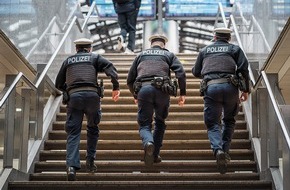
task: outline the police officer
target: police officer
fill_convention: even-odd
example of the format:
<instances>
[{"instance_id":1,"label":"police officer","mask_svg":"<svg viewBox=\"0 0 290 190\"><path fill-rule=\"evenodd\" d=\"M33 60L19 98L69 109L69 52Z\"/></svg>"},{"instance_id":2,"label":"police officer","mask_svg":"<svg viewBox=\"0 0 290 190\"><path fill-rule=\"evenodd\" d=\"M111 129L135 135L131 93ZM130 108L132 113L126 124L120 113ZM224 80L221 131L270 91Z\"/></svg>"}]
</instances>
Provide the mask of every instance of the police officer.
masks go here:
<instances>
[{"instance_id":1,"label":"police officer","mask_svg":"<svg viewBox=\"0 0 290 190\"><path fill-rule=\"evenodd\" d=\"M118 44L117 49L123 52L131 54L134 53L135 45L135 36L136 30L137 18L140 6L141 6L141 0L113 0L114 9L118 16L118 23L121 29L121 34L118 38ZM127 43L127 48L125 45L126 41ZM127 33L128 35L128 41L127 40Z\"/></svg>"},{"instance_id":2,"label":"police officer","mask_svg":"<svg viewBox=\"0 0 290 190\"><path fill-rule=\"evenodd\" d=\"M138 104L138 114L137 118L139 126L139 133L143 143L144 149L144 161L146 166L151 166L152 164L161 162L160 151L162 144L164 133L166 128L165 119L167 118L170 104L170 93L166 90L168 86L170 87L168 78L170 78L170 69L174 72L177 79L180 90L180 95L178 101L179 105L182 107L185 101L186 89L186 76L182 64L174 54L165 49L165 45L168 40L164 35L157 34L150 37L149 39L152 47L140 53L135 59L128 73L127 84L134 97L134 101ZM151 132L152 126L152 121L153 113L155 123L153 136Z\"/></svg>"},{"instance_id":3,"label":"police officer","mask_svg":"<svg viewBox=\"0 0 290 190\"><path fill-rule=\"evenodd\" d=\"M203 79L203 84L201 87L204 94L204 120L208 131L208 135L215 158L216 157L218 169L221 174L227 173L227 164L230 160L229 152L230 146L236 123L235 116L238 114L240 101L247 101L249 90L249 83L248 60L240 47L229 42L231 38L231 29L225 28L216 28L214 31L214 40L213 44L209 45L202 49L197 58L195 65L192 69L193 75ZM244 77L246 86L244 88L239 99L239 90L237 84L231 81L235 81L236 77L239 73Z\"/></svg>"},{"instance_id":4,"label":"police officer","mask_svg":"<svg viewBox=\"0 0 290 190\"><path fill-rule=\"evenodd\" d=\"M66 94L68 94L67 103L67 118L65 128L67 135L67 143L66 147L67 153L66 157L67 173L67 179L73 182L76 178L76 170L81 168L80 162L79 147L83 116L85 113L87 120L87 142L86 165L87 172L95 172L97 168L94 162L96 154L96 148L99 135L99 130L98 125L100 121L101 117L100 99L101 93L100 87L97 81L99 72L104 72L111 77L111 81L113 85L112 98L116 102L118 99L120 94L117 70L110 61L99 55L91 53L91 47L92 41L86 38L82 38L74 41L76 45L76 54L69 57L63 62L56 79L55 86Z\"/></svg>"}]
</instances>

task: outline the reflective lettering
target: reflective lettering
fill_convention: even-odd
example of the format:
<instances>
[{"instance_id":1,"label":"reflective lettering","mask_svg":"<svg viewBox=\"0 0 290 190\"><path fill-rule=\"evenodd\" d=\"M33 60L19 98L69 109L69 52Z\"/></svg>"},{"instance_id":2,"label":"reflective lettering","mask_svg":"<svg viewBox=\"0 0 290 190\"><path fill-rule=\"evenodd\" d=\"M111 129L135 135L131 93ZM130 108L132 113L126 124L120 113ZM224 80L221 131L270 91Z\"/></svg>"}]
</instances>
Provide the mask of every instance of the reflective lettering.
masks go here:
<instances>
[{"instance_id":1,"label":"reflective lettering","mask_svg":"<svg viewBox=\"0 0 290 190\"><path fill-rule=\"evenodd\" d=\"M207 47L206 49L206 53L215 53L224 52L228 52L229 48L228 46L215 46L213 47Z\"/></svg>"},{"instance_id":2,"label":"reflective lettering","mask_svg":"<svg viewBox=\"0 0 290 190\"><path fill-rule=\"evenodd\" d=\"M90 56L75 56L77 57L72 57L68 58L68 62L69 64L79 62L86 62L90 61Z\"/></svg>"},{"instance_id":3,"label":"reflective lettering","mask_svg":"<svg viewBox=\"0 0 290 190\"><path fill-rule=\"evenodd\" d=\"M150 49L143 51L143 54L146 55L164 55L165 54L164 50L153 49Z\"/></svg>"}]
</instances>

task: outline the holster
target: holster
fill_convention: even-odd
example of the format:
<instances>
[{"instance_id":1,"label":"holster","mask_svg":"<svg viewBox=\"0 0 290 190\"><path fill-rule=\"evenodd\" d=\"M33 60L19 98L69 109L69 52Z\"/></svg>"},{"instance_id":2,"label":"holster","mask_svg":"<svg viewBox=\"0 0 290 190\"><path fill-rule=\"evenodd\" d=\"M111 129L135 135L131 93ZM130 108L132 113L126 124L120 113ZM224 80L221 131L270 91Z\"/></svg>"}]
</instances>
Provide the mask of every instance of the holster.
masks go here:
<instances>
[{"instance_id":1,"label":"holster","mask_svg":"<svg viewBox=\"0 0 290 190\"><path fill-rule=\"evenodd\" d=\"M142 82L136 82L138 81L134 82L133 87L134 91L134 95L137 95L140 90L142 86Z\"/></svg>"},{"instance_id":2,"label":"holster","mask_svg":"<svg viewBox=\"0 0 290 190\"><path fill-rule=\"evenodd\" d=\"M200 96L204 96L204 92L206 91L207 87L207 81L203 80L201 80L200 83Z\"/></svg>"},{"instance_id":3,"label":"holster","mask_svg":"<svg viewBox=\"0 0 290 190\"><path fill-rule=\"evenodd\" d=\"M63 97L62 102L65 106L68 102L69 100L69 93L67 91L63 91Z\"/></svg>"},{"instance_id":4,"label":"holster","mask_svg":"<svg viewBox=\"0 0 290 190\"><path fill-rule=\"evenodd\" d=\"M97 92L100 98L103 98L104 96L104 90L103 79L98 79L97 84Z\"/></svg>"}]
</instances>

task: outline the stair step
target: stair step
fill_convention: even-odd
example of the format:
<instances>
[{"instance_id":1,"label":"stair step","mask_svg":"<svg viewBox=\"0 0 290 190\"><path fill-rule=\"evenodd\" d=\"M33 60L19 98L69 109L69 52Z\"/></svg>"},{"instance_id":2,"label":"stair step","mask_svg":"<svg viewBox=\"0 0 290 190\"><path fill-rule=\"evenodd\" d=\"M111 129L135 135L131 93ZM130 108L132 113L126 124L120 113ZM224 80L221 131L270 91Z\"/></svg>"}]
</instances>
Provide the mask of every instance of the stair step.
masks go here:
<instances>
[{"instance_id":1,"label":"stair step","mask_svg":"<svg viewBox=\"0 0 290 190\"><path fill-rule=\"evenodd\" d=\"M209 149L210 145L209 140L164 140L162 148L164 150L170 150L174 149L179 150L183 150L186 146L186 149L191 150L195 150L199 149L201 150L205 149ZM125 150L123 149L132 150L137 150L135 149L143 150L142 144L140 140L99 140L97 149L100 150L114 150L118 149ZM45 141L45 149L48 150L56 150L65 149L66 145L66 140L49 140ZM246 139L233 139L232 141L231 148L234 149L249 149L251 148L251 144L250 140ZM86 140L81 140L80 143L80 149L86 150Z\"/></svg>"},{"instance_id":2,"label":"stair step","mask_svg":"<svg viewBox=\"0 0 290 190\"><path fill-rule=\"evenodd\" d=\"M115 104L109 104L103 103L102 107L102 111L103 113L116 112L121 112L124 110L126 110L128 112L133 112L136 114L137 114L138 106L134 104L130 105L122 104L113 105ZM179 112L177 111L184 112L203 112L204 106L203 104L187 104L181 107L181 106L175 104L174 106L174 104L170 106L169 111L172 112ZM63 113L66 111L66 107L62 106L60 111Z\"/></svg>"},{"instance_id":3,"label":"stair step","mask_svg":"<svg viewBox=\"0 0 290 190\"><path fill-rule=\"evenodd\" d=\"M136 120L134 121L106 121L102 120L99 126L100 131L105 130L129 130L133 129L134 130L138 130L138 125ZM166 131L171 130L199 130L206 129L206 128L203 121L166 121L167 126ZM65 121L55 121L53 125L53 130L64 130ZM246 122L244 121L237 121L236 126L236 130L246 129ZM84 121L82 126L84 130L86 127L87 122L85 121Z\"/></svg>"},{"instance_id":4,"label":"stair step","mask_svg":"<svg viewBox=\"0 0 290 190\"><path fill-rule=\"evenodd\" d=\"M138 181L134 182L130 181L76 181L72 182L62 181L36 181L28 182L24 181L16 182L10 182L9 187L10 190L29 190L33 189L58 190L62 190L66 189L73 190L79 190L84 188L84 186L86 190L93 190L97 189L108 190L137 190L166 190L170 189L181 190L190 190L194 189L203 190L241 190L272 190L271 186L271 182L265 181L258 181L254 180L244 181L245 180L237 181L218 181L214 180L202 181L180 181L172 180L170 181Z\"/></svg>"},{"instance_id":5,"label":"stair step","mask_svg":"<svg viewBox=\"0 0 290 190\"><path fill-rule=\"evenodd\" d=\"M163 161L172 160L213 160L215 159L211 150L164 150L162 149L160 153ZM143 150L97 150L96 160L143 160L144 152ZM43 150L40 154L40 161L55 160L65 160L66 154L66 150ZM230 153L231 160L254 160L254 153L252 150L244 149L232 149ZM80 150L80 156L81 160L86 160L86 150Z\"/></svg>"},{"instance_id":6,"label":"stair step","mask_svg":"<svg viewBox=\"0 0 290 190\"><path fill-rule=\"evenodd\" d=\"M168 121L172 121L183 120L190 121L203 120L203 112L170 112L168 117L167 120ZM129 112L124 113L118 112L108 112L106 113L102 113L102 120L111 121L121 121L136 120L137 115L136 112L127 113ZM57 120L66 120L66 113L58 113L57 116ZM241 120L244 119L244 115L243 113L239 113L236 117L237 120ZM86 117L84 117L84 120L86 120Z\"/></svg>"},{"instance_id":7,"label":"stair step","mask_svg":"<svg viewBox=\"0 0 290 190\"><path fill-rule=\"evenodd\" d=\"M175 140L196 139L194 140L203 139L208 139L207 130L181 130L183 131L177 130L167 130L164 137L164 140ZM124 140L122 139L130 140L136 140L140 139L139 130L138 132L137 127L135 130L133 129L129 131L127 130L117 130L119 131L111 130L106 130L100 131L100 135L99 140ZM65 131L52 131L50 132L49 133L49 139L52 140L59 140L66 139L66 135L67 136ZM246 130L235 130L235 132L233 136L233 139L244 139L248 137L250 133ZM86 139L87 135L87 131L83 130L81 134L81 138L82 140Z\"/></svg>"},{"instance_id":8,"label":"stair step","mask_svg":"<svg viewBox=\"0 0 290 190\"><path fill-rule=\"evenodd\" d=\"M131 161L130 162L126 161L94 161L98 168L98 172L122 172L126 173L130 172L166 172L201 173L205 172L214 173L218 173L216 162L217 161L174 161L162 162L157 164L153 164L153 167L146 167L144 162L138 161ZM66 171L66 166L65 161L59 161L57 162L36 162L35 167L34 173L46 172L62 172ZM228 163L227 167L228 173L233 172L239 171L256 172L256 161L240 161L232 161ZM81 169L77 172L85 172L85 161L81 161Z\"/></svg>"},{"instance_id":9,"label":"stair step","mask_svg":"<svg viewBox=\"0 0 290 190\"><path fill-rule=\"evenodd\" d=\"M211 180L215 180L220 181L224 180L228 181L241 180L239 181L254 180L259 180L259 175L256 173L230 173L223 175L216 173L93 173L95 174L87 173L77 173L77 180L80 181L136 181L174 181L179 178L182 181L195 181L204 180L202 181ZM30 175L30 179L34 181L66 181L66 177L67 177L65 173L54 173L50 174L44 173L35 173Z\"/></svg>"}]
</instances>

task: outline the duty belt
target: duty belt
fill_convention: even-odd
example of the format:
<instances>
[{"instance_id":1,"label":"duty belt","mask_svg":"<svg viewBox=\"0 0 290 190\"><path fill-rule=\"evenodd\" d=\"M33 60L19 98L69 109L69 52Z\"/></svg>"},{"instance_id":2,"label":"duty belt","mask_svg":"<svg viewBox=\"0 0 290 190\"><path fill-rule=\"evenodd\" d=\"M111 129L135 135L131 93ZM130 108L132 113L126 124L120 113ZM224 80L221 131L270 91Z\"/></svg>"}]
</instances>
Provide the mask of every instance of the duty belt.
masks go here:
<instances>
[{"instance_id":1,"label":"duty belt","mask_svg":"<svg viewBox=\"0 0 290 190\"><path fill-rule=\"evenodd\" d=\"M69 95L71 95L73 93L81 91L93 91L98 93L98 89L95 87L76 87L78 88L74 88L68 91Z\"/></svg>"},{"instance_id":2,"label":"duty belt","mask_svg":"<svg viewBox=\"0 0 290 190\"><path fill-rule=\"evenodd\" d=\"M143 86L147 85L151 85L152 83L152 81L143 81L145 82L141 82L142 87Z\"/></svg>"},{"instance_id":3,"label":"duty belt","mask_svg":"<svg viewBox=\"0 0 290 190\"><path fill-rule=\"evenodd\" d=\"M214 84L224 83L228 83L231 82L230 78L220 78L218 79L213 79L207 82L207 85Z\"/></svg>"}]
</instances>

